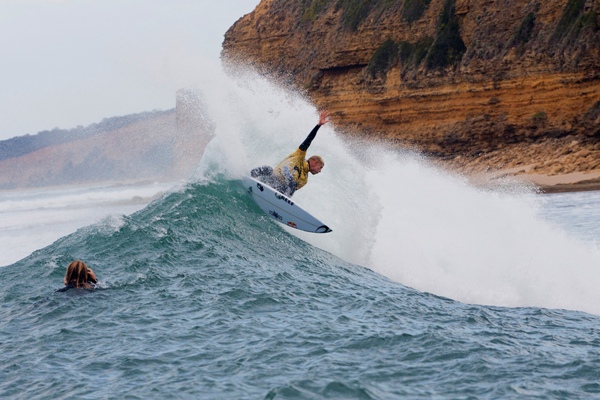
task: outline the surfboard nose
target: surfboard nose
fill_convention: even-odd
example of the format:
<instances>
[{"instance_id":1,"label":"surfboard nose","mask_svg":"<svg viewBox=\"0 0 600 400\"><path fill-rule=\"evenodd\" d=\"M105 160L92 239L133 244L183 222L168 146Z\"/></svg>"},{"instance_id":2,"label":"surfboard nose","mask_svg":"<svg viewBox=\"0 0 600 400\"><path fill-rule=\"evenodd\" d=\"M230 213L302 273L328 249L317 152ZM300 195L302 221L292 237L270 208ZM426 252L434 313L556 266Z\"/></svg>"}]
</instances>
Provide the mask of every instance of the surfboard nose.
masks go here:
<instances>
[{"instance_id":1,"label":"surfboard nose","mask_svg":"<svg viewBox=\"0 0 600 400\"><path fill-rule=\"evenodd\" d=\"M317 233L328 233L333 231L328 227L329 226L324 225L321 226L314 231Z\"/></svg>"}]
</instances>

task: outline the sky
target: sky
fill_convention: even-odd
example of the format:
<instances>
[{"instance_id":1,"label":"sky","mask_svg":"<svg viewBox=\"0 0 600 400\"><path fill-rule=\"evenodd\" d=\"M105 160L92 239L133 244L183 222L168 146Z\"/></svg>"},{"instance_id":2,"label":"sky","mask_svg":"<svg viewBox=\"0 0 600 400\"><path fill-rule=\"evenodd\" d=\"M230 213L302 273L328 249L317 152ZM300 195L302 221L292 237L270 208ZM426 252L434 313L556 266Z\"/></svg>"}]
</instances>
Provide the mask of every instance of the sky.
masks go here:
<instances>
[{"instance_id":1,"label":"sky","mask_svg":"<svg viewBox=\"0 0 600 400\"><path fill-rule=\"evenodd\" d=\"M185 86L194 75L218 67L224 34L237 20L254 9L261 0L0 0L0 140L56 128L67 129L99 122L104 118L154 110L165 110L175 107L175 90Z\"/></svg>"}]
</instances>

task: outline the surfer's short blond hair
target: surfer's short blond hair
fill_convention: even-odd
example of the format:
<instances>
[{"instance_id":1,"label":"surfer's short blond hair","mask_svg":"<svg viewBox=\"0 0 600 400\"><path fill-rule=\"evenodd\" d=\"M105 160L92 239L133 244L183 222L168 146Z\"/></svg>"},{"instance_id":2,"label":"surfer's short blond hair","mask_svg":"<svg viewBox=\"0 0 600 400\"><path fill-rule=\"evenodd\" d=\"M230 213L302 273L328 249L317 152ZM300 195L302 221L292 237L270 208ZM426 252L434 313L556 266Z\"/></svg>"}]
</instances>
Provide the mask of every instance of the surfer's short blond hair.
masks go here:
<instances>
[{"instance_id":1,"label":"surfer's short blond hair","mask_svg":"<svg viewBox=\"0 0 600 400\"><path fill-rule=\"evenodd\" d=\"M318 163L323 167L324 167L324 162L321 156L316 155L312 155L308 160L309 161L314 161Z\"/></svg>"}]
</instances>

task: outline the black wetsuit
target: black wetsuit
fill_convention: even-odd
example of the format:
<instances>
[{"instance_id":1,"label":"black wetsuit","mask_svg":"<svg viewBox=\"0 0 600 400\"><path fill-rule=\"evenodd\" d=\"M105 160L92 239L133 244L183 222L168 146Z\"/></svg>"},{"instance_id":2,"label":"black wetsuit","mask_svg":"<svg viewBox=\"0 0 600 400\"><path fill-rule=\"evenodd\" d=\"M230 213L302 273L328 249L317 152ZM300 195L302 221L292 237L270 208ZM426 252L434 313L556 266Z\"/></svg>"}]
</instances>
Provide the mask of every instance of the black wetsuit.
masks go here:
<instances>
[{"instance_id":1,"label":"black wetsuit","mask_svg":"<svg viewBox=\"0 0 600 400\"><path fill-rule=\"evenodd\" d=\"M56 290L56 292L65 292L70 289L76 289L76 287L74 283L69 283L69 284L65 286L62 288ZM89 283L91 287L86 289L94 289L96 288L97 280L91 280L87 283Z\"/></svg>"}]
</instances>

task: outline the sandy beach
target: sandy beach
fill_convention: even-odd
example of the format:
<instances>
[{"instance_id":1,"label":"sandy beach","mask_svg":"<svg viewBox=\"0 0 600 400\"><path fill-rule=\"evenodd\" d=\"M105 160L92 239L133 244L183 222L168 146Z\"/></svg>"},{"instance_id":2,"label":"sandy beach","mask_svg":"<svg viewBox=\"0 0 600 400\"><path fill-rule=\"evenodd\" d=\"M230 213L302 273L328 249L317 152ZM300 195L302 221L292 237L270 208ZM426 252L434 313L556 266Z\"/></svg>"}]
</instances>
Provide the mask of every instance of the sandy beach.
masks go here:
<instances>
[{"instance_id":1,"label":"sandy beach","mask_svg":"<svg viewBox=\"0 0 600 400\"><path fill-rule=\"evenodd\" d=\"M600 190L600 171L589 173L573 173L561 175L557 175L529 174L521 177L524 179L534 184L539 187L541 192L546 193L572 192L577 191L585 191Z\"/></svg>"},{"instance_id":2,"label":"sandy beach","mask_svg":"<svg viewBox=\"0 0 600 400\"><path fill-rule=\"evenodd\" d=\"M570 192L600 190L600 171L586 172L579 172L555 175L535 173L524 174L515 172L514 169L509 169L492 172L466 172L462 171L474 185L481 186L496 186L514 182L522 182L533 186L538 189L540 193L544 194Z\"/></svg>"}]
</instances>

